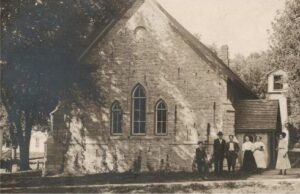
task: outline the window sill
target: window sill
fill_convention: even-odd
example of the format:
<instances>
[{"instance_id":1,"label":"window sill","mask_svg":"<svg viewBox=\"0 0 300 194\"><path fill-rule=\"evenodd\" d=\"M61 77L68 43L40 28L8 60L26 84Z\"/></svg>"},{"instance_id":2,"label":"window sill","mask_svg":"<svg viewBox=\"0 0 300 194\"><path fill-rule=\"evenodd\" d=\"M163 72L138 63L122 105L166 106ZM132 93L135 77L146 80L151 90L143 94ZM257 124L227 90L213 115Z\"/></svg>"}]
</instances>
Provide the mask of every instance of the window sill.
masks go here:
<instances>
[{"instance_id":1,"label":"window sill","mask_svg":"<svg viewBox=\"0 0 300 194\"><path fill-rule=\"evenodd\" d=\"M197 142L189 141L184 141L182 142L175 142L169 145L197 145Z\"/></svg>"},{"instance_id":2,"label":"window sill","mask_svg":"<svg viewBox=\"0 0 300 194\"><path fill-rule=\"evenodd\" d=\"M268 92L271 94L280 94L286 91L284 90L273 90Z\"/></svg>"},{"instance_id":3,"label":"window sill","mask_svg":"<svg viewBox=\"0 0 300 194\"><path fill-rule=\"evenodd\" d=\"M111 136L123 136L123 134L121 133L111 133Z\"/></svg>"},{"instance_id":4,"label":"window sill","mask_svg":"<svg viewBox=\"0 0 300 194\"><path fill-rule=\"evenodd\" d=\"M167 135L157 135L153 136L141 135L132 135L125 137L127 136L121 136L123 135L118 136L114 135L115 136L111 135L110 138L112 140L149 140L166 139L171 139L171 136Z\"/></svg>"},{"instance_id":5,"label":"window sill","mask_svg":"<svg viewBox=\"0 0 300 194\"><path fill-rule=\"evenodd\" d=\"M121 135L111 135L110 138L112 140L123 140L127 139L125 136Z\"/></svg>"},{"instance_id":6,"label":"window sill","mask_svg":"<svg viewBox=\"0 0 300 194\"><path fill-rule=\"evenodd\" d=\"M161 137L170 136L167 134L156 134L153 136L157 137Z\"/></svg>"},{"instance_id":7,"label":"window sill","mask_svg":"<svg viewBox=\"0 0 300 194\"><path fill-rule=\"evenodd\" d=\"M277 89L273 88L273 91L278 92L285 90L283 88L279 89Z\"/></svg>"},{"instance_id":8,"label":"window sill","mask_svg":"<svg viewBox=\"0 0 300 194\"><path fill-rule=\"evenodd\" d=\"M134 136L141 137L148 135L145 133L135 133L130 135L130 136Z\"/></svg>"},{"instance_id":9,"label":"window sill","mask_svg":"<svg viewBox=\"0 0 300 194\"><path fill-rule=\"evenodd\" d=\"M133 139L137 138L144 139L152 139L167 138L172 138L170 136L166 135L154 135L148 136L150 135L146 136L148 135L141 136L133 135L129 137L129 139Z\"/></svg>"}]
</instances>

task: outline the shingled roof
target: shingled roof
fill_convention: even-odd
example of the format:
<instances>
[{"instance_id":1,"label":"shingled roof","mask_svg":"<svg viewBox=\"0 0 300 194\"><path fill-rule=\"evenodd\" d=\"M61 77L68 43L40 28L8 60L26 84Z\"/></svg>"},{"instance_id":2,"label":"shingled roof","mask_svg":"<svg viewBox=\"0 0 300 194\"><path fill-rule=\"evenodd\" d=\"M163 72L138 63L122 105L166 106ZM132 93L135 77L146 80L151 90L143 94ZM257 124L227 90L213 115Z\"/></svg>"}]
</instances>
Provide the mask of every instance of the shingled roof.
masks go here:
<instances>
[{"instance_id":1,"label":"shingled roof","mask_svg":"<svg viewBox=\"0 0 300 194\"><path fill-rule=\"evenodd\" d=\"M279 102L276 100L244 100L240 101L235 104L236 116L235 124L236 132L255 131L275 131L280 124L279 109Z\"/></svg>"}]
</instances>

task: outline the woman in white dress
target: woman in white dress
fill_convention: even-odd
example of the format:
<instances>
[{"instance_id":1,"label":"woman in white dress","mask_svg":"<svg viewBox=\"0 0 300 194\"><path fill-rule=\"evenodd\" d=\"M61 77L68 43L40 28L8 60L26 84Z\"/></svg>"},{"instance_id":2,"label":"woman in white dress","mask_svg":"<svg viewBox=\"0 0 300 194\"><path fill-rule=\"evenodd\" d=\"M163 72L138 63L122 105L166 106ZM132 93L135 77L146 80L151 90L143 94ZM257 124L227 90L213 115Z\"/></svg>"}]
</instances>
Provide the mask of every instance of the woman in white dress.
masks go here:
<instances>
[{"instance_id":1,"label":"woman in white dress","mask_svg":"<svg viewBox=\"0 0 300 194\"><path fill-rule=\"evenodd\" d=\"M262 137L260 136L259 136L257 141L254 144L254 154L253 152L255 160L259 173L261 173L263 169L266 169L267 165L266 166L265 149L265 145L262 141Z\"/></svg>"},{"instance_id":2,"label":"woman in white dress","mask_svg":"<svg viewBox=\"0 0 300 194\"><path fill-rule=\"evenodd\" d=\"M288 142L286 138L285 140L286 134L287 133L282 133L279 137L279 141L277 151L278 149L278 153L276 165L276 169L280 170L280 173L278 174L282 175L282 174L286 175L286 170L291 168L291 165L288 156Z\"/></svg>"}]
</instances>

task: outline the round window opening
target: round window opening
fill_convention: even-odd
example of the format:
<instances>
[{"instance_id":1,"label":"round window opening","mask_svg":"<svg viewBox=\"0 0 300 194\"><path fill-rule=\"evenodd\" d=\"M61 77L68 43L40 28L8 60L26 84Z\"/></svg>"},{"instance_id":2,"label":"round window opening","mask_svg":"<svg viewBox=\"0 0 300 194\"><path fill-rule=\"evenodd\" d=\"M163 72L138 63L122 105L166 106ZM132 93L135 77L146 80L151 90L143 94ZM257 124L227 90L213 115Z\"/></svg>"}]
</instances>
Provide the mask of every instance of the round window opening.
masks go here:
<instances>
[{"instance_id":1,"label":"round window opening","mask_svg":"<svg viewBox=\"0 0 300 194\"><path fill-rule=\"evenodd\" d=\"M143 41L146 37L147 32L146 28L142 26L138 26L134 31L135 37L137 42Z\"/></svg>"}]
</instances>

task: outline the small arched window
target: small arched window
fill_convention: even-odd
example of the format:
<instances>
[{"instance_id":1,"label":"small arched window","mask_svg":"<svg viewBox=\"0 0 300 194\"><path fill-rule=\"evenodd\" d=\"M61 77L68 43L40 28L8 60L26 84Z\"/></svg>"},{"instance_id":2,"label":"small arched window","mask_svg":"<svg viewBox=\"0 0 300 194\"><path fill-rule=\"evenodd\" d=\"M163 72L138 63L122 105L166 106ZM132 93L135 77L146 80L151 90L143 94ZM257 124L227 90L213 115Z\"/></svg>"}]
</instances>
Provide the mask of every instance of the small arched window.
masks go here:
<instances>
[{"instance_id":1,"label":"small arched window","mask_svg":"<svg viewBox=\"0 0 300 194\"><path fill-rule=\"evenodd\" d=\"M167 134L167 108L166 103L162 100L160 100L156 105L156 134L159 135L163 135Z\"/></svg>"},{"instance_id":2,"label":"small arched window","mask_svg":"<svg viewBox=\"0 0 300 194\"><path fill-rule=\"evenodd\" d=\"M121 134L122 132L122 110L119 102L117 101L116 101L112 104L111 111L111 130L112 134Z\"/></svg>"},{"instance_id":3,"label":"small arched window","mask_svg":"<svg viewBox=\"0 0 300 194\"><path fill-rule=\"evenodd\" d=\"M133 96L132 94L133 102L132 101L133 105L132 117L133 123L132 122L133 128L133 134L145 134L146 132L146 97L144 88L139 84L138 84L133 91Z\"/></svg>"}]
</instances>

